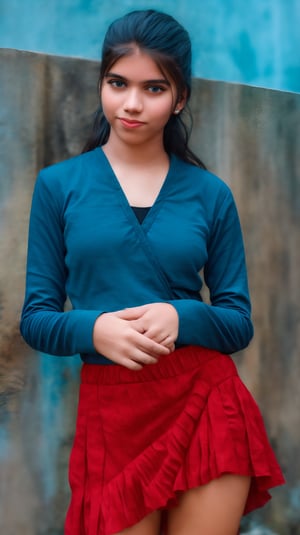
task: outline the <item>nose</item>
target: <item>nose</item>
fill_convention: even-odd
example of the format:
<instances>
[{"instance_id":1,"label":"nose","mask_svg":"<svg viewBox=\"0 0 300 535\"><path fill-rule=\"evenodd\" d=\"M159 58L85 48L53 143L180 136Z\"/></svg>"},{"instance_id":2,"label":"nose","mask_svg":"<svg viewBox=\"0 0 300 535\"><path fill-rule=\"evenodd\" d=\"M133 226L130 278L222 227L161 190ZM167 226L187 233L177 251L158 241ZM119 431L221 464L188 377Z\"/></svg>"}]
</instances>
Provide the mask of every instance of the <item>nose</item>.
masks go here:
<instances>
[{"instance_id":1,"label":"nose","mask_svg":"<svg viewBox=\"0 0 300 535\"><path fill-rule=\"evenodd\" d=\"M142 96L140 93L139 89L135 88L130 88L126 93L126 97L124 101L123 108L124 106L124 111L131 113L138 113L142 111L143 107Z\"/></svg>"}]
</instances>

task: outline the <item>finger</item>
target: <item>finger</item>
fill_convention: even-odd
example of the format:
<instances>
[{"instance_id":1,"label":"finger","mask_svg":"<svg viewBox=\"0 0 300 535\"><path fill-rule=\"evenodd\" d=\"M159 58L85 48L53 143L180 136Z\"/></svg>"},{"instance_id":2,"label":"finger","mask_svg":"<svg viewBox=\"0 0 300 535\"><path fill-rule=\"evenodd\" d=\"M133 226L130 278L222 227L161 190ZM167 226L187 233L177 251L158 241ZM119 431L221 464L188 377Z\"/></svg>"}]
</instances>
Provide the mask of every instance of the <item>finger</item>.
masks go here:
<instances>
[{"instance_id":1,"label":"finger","mask_svg":"<svg viewBox=\"0 0 300 535\"><path fill-rule=\"evenodd\" d=\"M174 345L175 340L173 339L175 338L170 335L169 335L164 338L159 340L159 343L166 346L173 345Z\"/></svg>"},{"instance_id":2,"label":"finger","mask_svg":"<svg viewBox=\"0 0 300 535\"><path fill-rule=\"evenodd\" d=\"M138 332L142 334L145 334L145 330L144 323L142 319L139 319L135 320L131 320L130 322L130 326Z\"/></svg>"},{"instance_id":3,"label":"finger","mask_svg":"<svg viewBox=\"0 0 300 535\"><path fill-rule=\"evenodd\" d=\"M156 357L152 355L150 355L141 351L136 351L132 356L132 360L139 363L141 365L152 365L157 363L159 359L159 357Z\"/></svg>"},{"instance_id":4,"label":"finger","mask_svg":"<svg viewBox=\"0 0 300 535\"><path fill-rule=\"evenodd\" d=\"M123 358L122 360L121 358L120 365L121 365L124 367L125 367L130 370L137 371L143 369L143 364L131 359L127 358Z\"/></svg>"},{"instance_id":5,"label":"finger","mask_svg":"<svg viewBox=\"0 0 300 535\"><path fill-rule=\"evenodd\" d=\"M148 355L156 357L156 356L160 356L169 354L170 350L165 346L149 338L145 335L139 335L143 337L143 341L142 341L140 346L139 347L143 352L148 354Z\"/></svg>"},{"instance_id":6,"label":"finger","mask_svg":"<svg viewBox=\"0 0 300 535\"><path fill-rule=\"evenodd\" d=\"M146 305L136 307L132 307L117 311L113 313L116 316L122 319L129 320L134 320L139 318L144 314Z\"/></svg>"},{"instance_id":7,"label":"finger","mask_svg":"<svg viewBox=\"0 0 300 535\"><path fill-rule=\"evenodd\" d=\"M126 356L131 356L132 352L136 349L148 355L156 357L156 356L165 355L169 354L170 350L163 345L149 338L144 334L140 333L133 329L129 333L127 339L127 347Z\"/></svg>"},{"instance_id":8,"label":"finger","mask_svg":"<svg viewBox=\"0 0 300 535\"><path fill-rule=\"evenodd\" d=\"M163 343L160 341L164 340L165 336L160 327L150 327L152 328L144 329L143 334L149 338L159 343Z\"/></svg>"},{"instance_id":9,"label":"finger","mask_svg":"<svg viewBox=\"0 0 300 535\"><path fill-rule=\"evenodd\" d=\"M120 360L120 364L128 368L128 369L137 370L141 369L146 365L152 365L157 363L158 361L158 357L155 357L137 349L131 352L133 353L129 356L124 357Z\"/></svg>"},{"instance_id":10,"label":"finger","mask_svg":"<svg viewBox=\"0 0 300 535\"><path fill-rule=\"evenodd\" d=\"M173 337L172 336L168 336L162 339L158 340L159 344L160 344L168 348L171 354L175 349L175 342Z\"/></svg>"},{"instance_id":11,"label":"finger","mask_svg":"<svg viewBox=\"0 0 300 535\"><path fill-rule=\"evenodd\" d=\"M169 350L171 354L174 350L175 352L175 344L173 343L169 343L171 344L164 344Z\"/></svg>"}]
</instances>

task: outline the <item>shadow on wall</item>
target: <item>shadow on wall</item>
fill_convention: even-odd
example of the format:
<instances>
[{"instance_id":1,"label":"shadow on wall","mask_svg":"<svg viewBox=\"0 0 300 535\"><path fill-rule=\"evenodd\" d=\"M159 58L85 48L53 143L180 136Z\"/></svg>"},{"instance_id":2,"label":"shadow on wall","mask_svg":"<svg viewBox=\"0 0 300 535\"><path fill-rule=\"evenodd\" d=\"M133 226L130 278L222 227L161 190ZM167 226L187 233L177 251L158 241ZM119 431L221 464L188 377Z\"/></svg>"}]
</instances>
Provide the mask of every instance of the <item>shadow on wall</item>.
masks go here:
<instances>
[{"instance_id":1,"label":"shadow on wall","mask_svg":"<svg viewBox=\"0 0 300 535\"><path fill-rule=\"evenodd\" d=\"M18 320L23 299L28 216L33 185L38 170L42 167L80 152L98 102L97 92L98 64L90 61L3 50L1 54L0 137L0 257L0 471L4 483L0 489L0 532L18 535L59 535L62 531L64 512L68 502L67 465L73 434L77 400L79 357L60 358L39 355L29 350L21 340L18 331ZM244 232L256 335L249 348L235 357L241 374L261 406L271 440L284 469L288 482L285 488L275 490L271 504L244 520L244 533L292 535L300 535L300 462L298 453L300 437L299 422L300 405L299 386L300 313L299 308L300 223L299 130L300 95L272 91L231 84L194 80L194 93L191 105L195 116L193 146L210 168L228 182L235 195ZM265 526L265 530L255 531L255 526Z\"/></svg>"}]
</instances>

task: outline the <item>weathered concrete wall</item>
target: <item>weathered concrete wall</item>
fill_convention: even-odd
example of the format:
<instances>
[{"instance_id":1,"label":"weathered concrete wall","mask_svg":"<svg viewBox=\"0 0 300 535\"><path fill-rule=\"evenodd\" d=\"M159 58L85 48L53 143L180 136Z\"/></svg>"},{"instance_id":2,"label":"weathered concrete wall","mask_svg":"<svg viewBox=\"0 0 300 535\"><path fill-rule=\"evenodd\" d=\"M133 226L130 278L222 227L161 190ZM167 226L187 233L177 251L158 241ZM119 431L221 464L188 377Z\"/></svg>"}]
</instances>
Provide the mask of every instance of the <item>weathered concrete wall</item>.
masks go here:
<instances>
[{"instance_id":1,"label":"weathered concrete wall","mask_svg":"<svg viewBox=\"0 0 300 535\"><path fill-rule=\"evenodd\" d=\"M80 152L97 102L98 64L90 61L3 50L0 54L0 229L0 469L1 475L0 498L0 531L9 535L59 535L68 498L67 477L67 462L74 426L78 379L78 359L59 359L37 355L26 348L18 335L18 320L23 299L28 213L34 180L40 167ZM236 357L242 376L261 406L270 437L285 471L288 482L286 488L274 490L272 503L245 521L244 530L249 529L259 522L280 535L300 534L300 491L299 428L300 398L298 385L300 377L300 296L298 271L300 250L300 160L300 95L266 90L231 84L195 80L192 107L195 117L193 145L210 168L230 184L238 205L245 237L256 334L249 348Z\"/></svg>"}]
</instances>

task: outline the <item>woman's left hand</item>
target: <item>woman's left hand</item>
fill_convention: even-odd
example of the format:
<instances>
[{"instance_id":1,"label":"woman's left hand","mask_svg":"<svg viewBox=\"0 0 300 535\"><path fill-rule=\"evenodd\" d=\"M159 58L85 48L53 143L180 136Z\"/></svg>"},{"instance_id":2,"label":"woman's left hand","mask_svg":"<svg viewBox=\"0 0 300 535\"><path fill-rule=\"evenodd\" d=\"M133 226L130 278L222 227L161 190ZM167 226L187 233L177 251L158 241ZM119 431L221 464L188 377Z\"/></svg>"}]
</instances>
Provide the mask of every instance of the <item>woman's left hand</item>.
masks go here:
<instances>
[{"instance_id":1,"label":"woman's left hand","mask_svg":"<svg viewBox=\"0 0 300 535\"><path fill-rule=\"evenodd\" d=\"M123 319L130 321L136 330L151 339L173 350L175 348L174 344L178 336L179 320L176 309L170 303L151 303L145 305L129 308L112 313Z\"/></svg>"}]
</instances>

